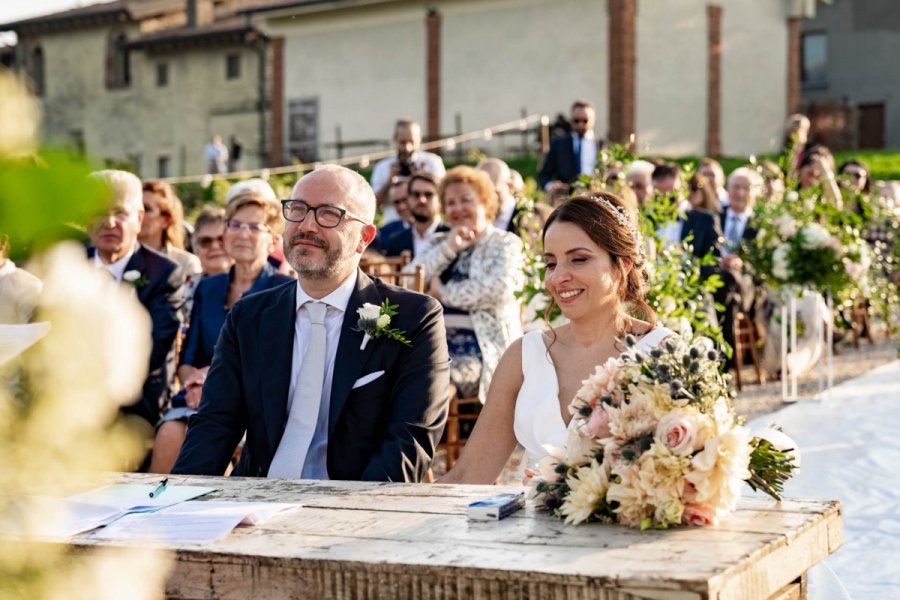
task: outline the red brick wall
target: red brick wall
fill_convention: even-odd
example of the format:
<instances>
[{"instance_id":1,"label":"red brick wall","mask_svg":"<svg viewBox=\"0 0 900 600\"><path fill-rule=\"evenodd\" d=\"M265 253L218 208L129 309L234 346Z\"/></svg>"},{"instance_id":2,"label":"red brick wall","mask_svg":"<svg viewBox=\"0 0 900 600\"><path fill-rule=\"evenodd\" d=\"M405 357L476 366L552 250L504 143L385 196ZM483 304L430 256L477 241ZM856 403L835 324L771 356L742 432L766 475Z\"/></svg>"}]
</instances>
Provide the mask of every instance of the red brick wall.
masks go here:
<instances>
[{"instance_id":1,"label":"red brick wall","mask_svg":"<svg viewBox=\"0 0 900 600\"><path fill-rule=\"evenodd\" d=\"M270 99L271 113L271 129L269 162L270 166L279 166L285 163L283 144L284 136L284 111L285 107L284 88L284 38L274 38L270 40L271 63L271 95Z\"/></svg>"},{"instance_id":2,"label":"red brick wall","mask_svg":"<svg viewBox=\"0 0 900 600\"><path fill-rule=\"evenodd\" d=\"M637 0L608 0L609 26L609 48L608 52L609 68L609 114L608 133L609 141L615 143L626 143L635 131L636 48L636 22Z\"/></svg>"},{"instance_id":3,"label":"red brick wall","mask_svg":"<svg viewBox=\"0 0 900 600\"><path fill-rule=\"evenodd\" d=\"M426 18L426 87L427 140L440 137L440 109L441 75L440 67L441 57L441 16L437 9L432 8L428 10Z\"/></svg>"},{"instance_id":4,"label":"red brick wall","mask_svg":"<svg viewBox=\"0 0 900 600\"><path fill-rule=\"evenodd\" d=\"M707 128L706 152L707 156L716 157L721 154L721 44L722 14L723 10L721 5L707 5L708 46L707 51Z\"/></svg>"},{"instance_id":5,"label":"red brick wall","mask_svg":"<svg viewBox=\"0 0 900 600\"><path fill-rule=\"evenodd\" d=\"M788 36L787 95L787 114L792 114L798 111L800 104L801 95L800 91L801 65L801 18L797 17L791 17L788 21Z\"/></svg>"}]
</instances>

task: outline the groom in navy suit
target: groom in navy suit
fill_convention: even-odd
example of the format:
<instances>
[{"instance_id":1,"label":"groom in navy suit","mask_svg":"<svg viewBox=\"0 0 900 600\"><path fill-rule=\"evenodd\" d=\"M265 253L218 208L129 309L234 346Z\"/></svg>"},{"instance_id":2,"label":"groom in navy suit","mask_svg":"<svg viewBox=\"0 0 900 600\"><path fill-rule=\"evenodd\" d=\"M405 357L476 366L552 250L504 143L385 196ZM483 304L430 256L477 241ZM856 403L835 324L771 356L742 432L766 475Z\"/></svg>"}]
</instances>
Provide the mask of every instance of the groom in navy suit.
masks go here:
<instances>
[{"instance_id":1,"label":"groom in navy suit","mask_svg":"<svg viewBox=\"0 0 900 600\"><path fill-rule=\"evenodd\" d=\"M599 147L593 132L596 115L593 103L586 99L579 99L574 102L571 108L571 119L572 131L551 141L551 145L538 175L539 183L551 198L568 193L570 184L583 174L592 174L596 162Z\"/></svg>"},{"instance_id":2,"label":"groom in navy suit","mask_svg":"<svg viewBox=\"0 0 900 600\"><path fill-rule=\"evenodd\" d=\"M224 325L206 381L198 414L193 417L173 473L222 475L235 448L246 432L246 440L234 476L419 482L427 472L446 421L449 399L449 359L441 308L434 299L371 279L358 268L360 257L374 237L375 196L365 180L350 169L329 165L305 175L282 204L287 224L284 234L285 257L298 274L298 280L236 302ZM360 324L360 312L375 310L385 301L396 306L396 314L382 317L382 330L394 330L406 340L379 334L377 326Z\"/></svg>"},{"instance_id":3,"label":"groom in navy suit","mask_svg":"<svg viewBox=\"0 0 900 600\"><path fill-rule=\"evenodd\" d=\"M92 177L106 186L112 195L108 212L90 224L88 229L91 245L88 249L88 256L98 267L108 270L113 277L123 285L133 286L138 299L148 312L152 322L152 345L148 374L143 386L141 397L134 404L123 407L122 412L142 417L152 428L158 422L169 399L169 384L174 376L174 342L181 323L177 313L183 302L183 275L177 264L163 255L141 245L137 239L144 213L141 181L134 175L126 171L107 170L94 173Z\"/></svg>"}]
</instances>

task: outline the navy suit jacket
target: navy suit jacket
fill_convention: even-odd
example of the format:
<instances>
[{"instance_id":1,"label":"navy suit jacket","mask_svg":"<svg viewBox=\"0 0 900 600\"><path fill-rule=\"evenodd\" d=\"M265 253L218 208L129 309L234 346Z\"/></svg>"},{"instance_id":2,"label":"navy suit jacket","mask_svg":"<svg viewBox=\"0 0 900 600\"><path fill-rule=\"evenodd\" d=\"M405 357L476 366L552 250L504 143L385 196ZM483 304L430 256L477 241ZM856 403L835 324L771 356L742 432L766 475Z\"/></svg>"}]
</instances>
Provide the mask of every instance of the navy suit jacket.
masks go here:
<instances>
[{"instance_id":1,"label":"navy suit jacket","mask_svg":"<svg viewBox=\"0 0 900 600\"><path fill-rule=\"evenodd\" d=\"M422 480L430 466L447 417L449 401L449 358L441 307L433 298L386 284L357 270L355 287L345 313L335 361L328 428L327 467L330 479L414 482ZM172 473L221 475L245 431L247 437L234 476L266 476L286 426L296 313L296 283L291 283L247 297L236 303L226 319L206 381L198 413L190 421L188 434ZM409 346L388 338L372 339L362 351L363 332L357 329L357 311L364 303L379 304L385 299L399 306L390 326L402 331L413 345ZM354 389L360 378L383 370L383 374Z\"/></svg>"},{"instance_id":2,"label":"navy suit jacket","mask_svg":"<svg viewBox=\"0 0 900 600\"><path fill-rule=\"evenodd\" d=\"M398 256L404 251L408 250L415 256L413 240L413 230L411 226L410 228L402 229L389 237L384 244L384 252L385 256ZM447 232L450 228L441 222L436 229L436 232Z\"/></svg>"},{"instance_id":3,"label":"navy suit jacket","mask_svg":"<svg viewBox=\"0 0 900 600\"><path fill-rule=\"evenodd\" d=\"M135 287L138 299L148 312L152 322L152 348L149 360L149 371L142 390L141 398L133 404L123 407L122 412L140 416L153 426L158 422L169 399L170 383L174 376L174 342L181 323L179 311L184 301L182 272L176 263L165 256L140 244L127 264L125 272L137 270L147 282ZM88 257L93 258L96 252L92 246L88 251ZM124 281L122 285L133 285Z\"/></svg>"},{"instance_id":4,"label":"navy suit jacket","mask_svg":"<svg viewBox=\"0 0 900 600\"><path fill-rule=\"evenodd\" d=\"M231 280L231 272L205 277L198 285L194 293L194 301L191 317L190 327L178 363L200 368L210 365L213 357L215 344L218 339L226 318L225 302ZM243 294L242 298L292 281L294 278L278 272L268 261L250 289Z\"/></svg>"},{"instance_id":5,"label":"navy suit jacket","mask_svg":"<svg viewBox=\"0 0 900 600\"><path fill-rule=\"evenodd\" d=\"M758 233L758 229L754 226L752 213L747 222L741 237L741 241L749 241L755 238ZM723 233L725 229L729 212L728 207L725 207L720 215L720 226Z\"/></svg>"},{"instance_id":6,"label":"navy suit jacket","mask_svg":"<svg viewBox=\"0 0 900 600\"><path fill-rule=\"evenodd\" d=\"M378 230L374 239L368 248L379 253L384 254L385 252L387 241L395 234L410 227L407 223L402 220L395 220L385 225Z\"/></svg>"},{"instance_id":7,"label":"navy suit jacket","mask_svg":"<svg viewBox=\"0 0 900 600\"><path fill-rule=\"evenodd\" d=\"M544 189L550 181L558 180L568 184L579 178L581 171L580 159L576 158L574 150L573 133L569 133L552 140L547 154L538 175L540 186ZM602 144L595 140L599 148Z\"/></svg>"},{"instance_id":8,"label":"navy suit jacket","mask_svg":"<svg viewBox=\"0 0 900 600\"><path fill-rule=\"evenodd\" d=\"M682 225L681 240L684 241L689 235L693 235L692 243L694 256L701 258L711 251L717 256L719 255L720 241L722 234L718 220L711 212L693 209L686 212ZM716 272L717 268L714 264L701 267L701 276L705 279Z\"/></svg>"}]
</instances>

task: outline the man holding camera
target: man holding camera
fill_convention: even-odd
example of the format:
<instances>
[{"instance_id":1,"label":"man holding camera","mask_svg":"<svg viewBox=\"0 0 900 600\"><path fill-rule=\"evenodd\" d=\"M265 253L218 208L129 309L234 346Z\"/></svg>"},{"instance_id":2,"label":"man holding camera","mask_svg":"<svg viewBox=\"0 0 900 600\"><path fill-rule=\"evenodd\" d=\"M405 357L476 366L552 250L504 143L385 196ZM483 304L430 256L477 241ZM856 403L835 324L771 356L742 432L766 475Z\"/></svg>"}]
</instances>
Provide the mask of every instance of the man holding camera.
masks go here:
<instances>
[{"instance_id":1,"label":"man holding camera","mask_svg":"<svg viewBox=\"0 0 900 600\"><path fill-rule=\"evenodd\" d=\"M394 207L386 204L391 181L396 177L407 177L416 172L423 171L430 172L439 179L445 175L445 168L441 157L432 153L418 150L421 143L421 129L417 121L408 117L397 119L393 138L397 151L397 155L383 159L374 166L371 177L371 186L375 192L378 205L383 207L383 223L386 224L399 218Z\"/></svg>"}]
</instances>

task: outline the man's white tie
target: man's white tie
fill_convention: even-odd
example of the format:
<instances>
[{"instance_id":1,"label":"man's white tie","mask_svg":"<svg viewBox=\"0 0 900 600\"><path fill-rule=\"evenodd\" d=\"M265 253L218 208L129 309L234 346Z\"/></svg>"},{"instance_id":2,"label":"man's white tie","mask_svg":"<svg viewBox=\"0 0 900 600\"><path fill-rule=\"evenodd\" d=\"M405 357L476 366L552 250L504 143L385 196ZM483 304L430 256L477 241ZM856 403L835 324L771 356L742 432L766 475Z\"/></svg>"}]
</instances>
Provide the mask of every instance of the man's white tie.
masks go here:
<instances>
[{"instance_id":1,"label":"man's white tie","mask_svg":"<svg viewBox=\"0 0 900 600\"><path fill-rule=\"evenodd\" d=\"M325 375L326 353L326 337L325 318L327 305L319 302L307 302L305 306L310 318L310 338L303 360L289 409L288 421L283 435L269 469L267 477L278 478L300 478L309 448L315 432L320 407Z\"/></svg>"}]
</instances>

